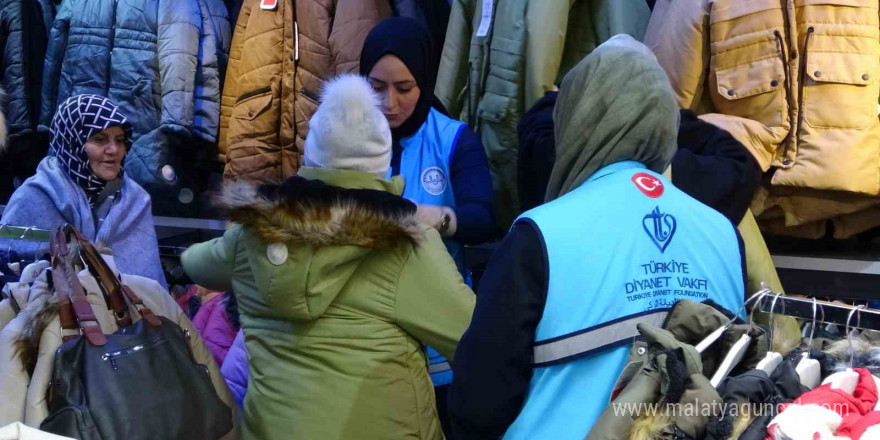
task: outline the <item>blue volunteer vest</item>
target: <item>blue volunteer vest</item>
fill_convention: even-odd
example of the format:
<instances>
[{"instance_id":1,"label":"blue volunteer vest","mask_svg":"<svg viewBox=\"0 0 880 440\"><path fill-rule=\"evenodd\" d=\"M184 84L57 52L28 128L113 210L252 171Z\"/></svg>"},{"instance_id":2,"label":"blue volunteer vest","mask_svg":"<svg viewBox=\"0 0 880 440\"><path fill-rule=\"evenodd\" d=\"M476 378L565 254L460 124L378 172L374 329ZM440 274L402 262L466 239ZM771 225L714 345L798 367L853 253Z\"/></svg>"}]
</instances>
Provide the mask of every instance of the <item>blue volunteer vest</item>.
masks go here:
<instances>
[{"instance_id":1,"label":"blue volunteer vest","mask_svg":"<svg viewBox=\"0 0 880 440\"><path fill-rule=\"evenodd\" d=\"M583 439L610 401L611 392L628 356L632 341L638 334L634 320L660 327L667 312L678 299L700 301L711 299L728 310L737 311L745 300L741 256L734 227L725 217L675 188L669 181L636 162L627 161L602 168L577 189L554 201L523 214L521 218L534 222L544 238L548 258L549 276L547 299L542 318L536 330L533 375L524 407L505 435L504 439Z\"/></svg>"},{"instance_id":2,"label":"blue volunteer vest","mask_svg":"<svg viewBox=\"0 0 880 440\"><path fill-rule=\"evenodd\" d=\"M450 179L450 165L459 136L465 124L442 115L432 108L426 121L414 135L400 141L403 148L400 166L400 175L404 177L405 185L403 197L420 204L440 206L456 207L455 197ZM452 382L452 372L446 359L432 348L428 346L429 370L435 386L446 385ZM464 261L463 247L454 241L444 240L448 251L466 280L468 271Z\"/></svg>"}]
</instances>

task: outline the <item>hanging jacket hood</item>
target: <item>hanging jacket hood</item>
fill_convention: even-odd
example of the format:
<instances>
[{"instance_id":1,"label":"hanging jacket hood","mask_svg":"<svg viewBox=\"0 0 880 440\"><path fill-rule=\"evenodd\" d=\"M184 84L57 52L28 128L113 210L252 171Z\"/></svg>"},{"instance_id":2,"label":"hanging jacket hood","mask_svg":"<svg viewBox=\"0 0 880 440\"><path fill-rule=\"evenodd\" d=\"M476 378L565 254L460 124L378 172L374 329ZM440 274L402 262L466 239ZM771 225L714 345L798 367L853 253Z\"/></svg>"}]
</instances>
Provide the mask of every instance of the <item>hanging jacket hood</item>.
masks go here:
<instances>
[{"instance_id":1,"label":"hanging jacket hood","mask_svg":"<svg viewBox=\"0 0 880 440\"><path fill-rule=\"evenodd\" d=\"M654 172L661 173L667 168L677 148L676 141L679 122L679 110L667 77L654 56L648 48L627 35L618 35L604 43L572 69L564 78L554 112L556 152L556 159L545 197L547 202L553 200L578 187L598 170L614 163L630 160L642 163Z\"/></svg>"},{"instance_id":2,"label":"hanging jacket hood","mask_svg":"<svg viewBox=\"0 0 880 440\"><path fill-rule=\"evenodd\" d=\"M416 205L400 197L403 187L401 179L381 180L368 173L303 167L297 176L290 177L283 184L258 186L243 182L226 185L221 196L221 206L226 209L230 220L241 224L264 243L279 243L307 249L300 257L309 263L270 283L271 277L256 275L269 295L279 289L289 292L294 289L299 300L292 305L296 317L305 321L319 318L348 282L362 260L375 250L388 250L400 245L417 244L422 233L416 215ZM333 186L336 179L359 182L348 188ZM271 252L271 244L265 249L261 245L252 246L249 251L261 253ZM255 264L255 272L261 271Z\"/></svg>"}]
</instances>

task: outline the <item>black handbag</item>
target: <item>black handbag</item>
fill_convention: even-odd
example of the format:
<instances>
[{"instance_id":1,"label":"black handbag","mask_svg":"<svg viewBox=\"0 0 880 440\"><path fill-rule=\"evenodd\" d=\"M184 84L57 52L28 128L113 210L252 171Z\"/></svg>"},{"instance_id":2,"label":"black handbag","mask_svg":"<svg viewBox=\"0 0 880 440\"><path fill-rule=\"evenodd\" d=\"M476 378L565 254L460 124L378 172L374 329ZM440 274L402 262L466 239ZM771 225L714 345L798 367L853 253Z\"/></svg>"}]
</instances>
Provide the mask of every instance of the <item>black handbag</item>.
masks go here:
<instances>
[{"instance_id":1,"label":"black handbag","mask_svg":"<svg viewBox=\"0 0 880 440\"><path fill-rule=\"evenodd\" d=\"M85 440L217 440L232 430L231 410L217 397L207 367L196 362L189 347L187 334L171 320L154 315L131 289L119 282L92 245L70 226L64 226L55 233L52 244L52 279L60 304L61 327L67 330L75 329L79 334L66 340L55 354L54 369L49 395L50 416L41 423L40 429L50 433ZM131 322L123 294L143 318L136 323L120 327L116 333L108 335L103 333L76 275L76 260L85 262L98 281L118 323Z\"/></svg>"}]
</instances>

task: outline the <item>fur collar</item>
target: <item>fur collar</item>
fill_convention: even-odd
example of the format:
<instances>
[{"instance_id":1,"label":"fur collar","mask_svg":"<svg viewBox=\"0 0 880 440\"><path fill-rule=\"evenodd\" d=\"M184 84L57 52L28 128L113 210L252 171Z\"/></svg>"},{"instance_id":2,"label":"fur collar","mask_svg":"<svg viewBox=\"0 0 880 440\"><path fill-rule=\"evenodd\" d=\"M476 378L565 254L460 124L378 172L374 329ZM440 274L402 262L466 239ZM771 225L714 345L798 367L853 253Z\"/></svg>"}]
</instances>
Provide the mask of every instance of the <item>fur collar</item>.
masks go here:
<instances>
[{"instance_id":1,"label":"fur collar","mask_svg":"<svg viewBox=\"0 0 880 440\"><path fill-rule=\"evenodd\" d=\"M265 185L257 187L250 183L238 182L225 185L219 199L219 206L226 211L229 219L251 229L267 243L284 242L296 245L305 245L320 247L351 245L377 249L387 249L406 243L417 245L424 231L416 216L416 204L398 196L382 191L370 189L349 189L329 185L319 180L309 180L299 176L292 176L280 185Z\"/></svg>"}]
</instances>

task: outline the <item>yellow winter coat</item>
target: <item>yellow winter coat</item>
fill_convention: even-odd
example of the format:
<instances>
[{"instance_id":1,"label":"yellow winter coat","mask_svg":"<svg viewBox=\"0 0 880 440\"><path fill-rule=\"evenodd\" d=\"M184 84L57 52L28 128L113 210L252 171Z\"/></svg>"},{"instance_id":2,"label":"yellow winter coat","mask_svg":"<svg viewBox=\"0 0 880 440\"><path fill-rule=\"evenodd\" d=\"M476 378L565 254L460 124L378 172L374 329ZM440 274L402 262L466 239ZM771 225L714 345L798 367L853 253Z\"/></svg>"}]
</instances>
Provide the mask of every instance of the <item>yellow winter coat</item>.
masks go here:
<instances>
[{"instance_id":1,"label":"yellow winter coat","mask_svg":"<svg viewBox=\"0 0 880 440\"><path fill-rule=\"evenodd\" d=\"M877 0L658 0L645 37L669 76L681 106L701 114L704 119L730 132L754 154L764 170L775 170L766 188L758 193L752 208L765 230L809 237L823 236L829 218L833 222L836 237L846 237L880 224L880 122L877 102L880 95L880 23Z\"/></svg>"}]
</instances>

